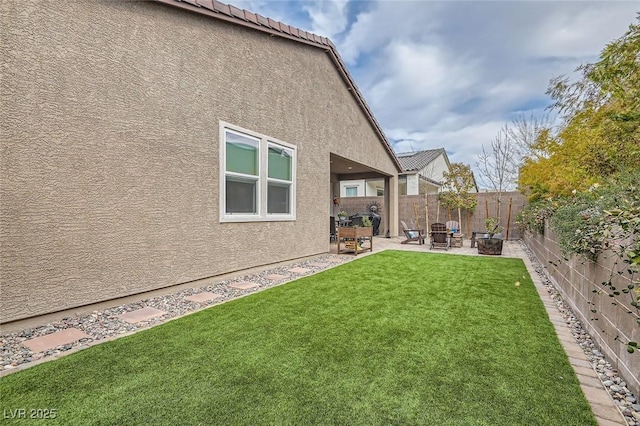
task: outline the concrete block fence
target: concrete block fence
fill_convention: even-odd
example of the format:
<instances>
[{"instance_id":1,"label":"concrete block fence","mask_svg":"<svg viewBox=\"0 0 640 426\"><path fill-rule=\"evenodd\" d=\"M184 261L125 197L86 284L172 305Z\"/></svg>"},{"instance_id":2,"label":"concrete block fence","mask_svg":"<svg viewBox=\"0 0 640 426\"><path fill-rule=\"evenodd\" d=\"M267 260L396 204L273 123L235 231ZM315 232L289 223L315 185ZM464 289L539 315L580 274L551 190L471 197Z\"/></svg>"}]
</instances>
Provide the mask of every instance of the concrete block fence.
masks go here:
<instances>
[{"instance_id":1,"label":"concrete block fence","mask_svg":"<svg viewBox=\"0 0 640 426\"><path fill-rule=\"evenodd\" d=\"M627 384L628 389L638 396L640 392L640 352L628 353L625 341L640 341L640 327L636 321L636 316L627 313L628 310L635 311L630 305L631 300L629 294L622 294L614 299L608 296L609 290L601 284L608 280L613 270L615 278L616 288L624 288L631 282L627 273L620 275L616 271L627 270L623 262L615 263L616 257L610 252L603 252L595 262L579 256L572 256L566 260L557 241L557 235L546 225L544 234L525 233L524 241L545 268L548 275L567 303L572 309L601 352L605 355ZM595 304L596 313L590 312L593 307L590 302ZM592 290L604 290L600 295Z\"/></svg>"}]
</instances>

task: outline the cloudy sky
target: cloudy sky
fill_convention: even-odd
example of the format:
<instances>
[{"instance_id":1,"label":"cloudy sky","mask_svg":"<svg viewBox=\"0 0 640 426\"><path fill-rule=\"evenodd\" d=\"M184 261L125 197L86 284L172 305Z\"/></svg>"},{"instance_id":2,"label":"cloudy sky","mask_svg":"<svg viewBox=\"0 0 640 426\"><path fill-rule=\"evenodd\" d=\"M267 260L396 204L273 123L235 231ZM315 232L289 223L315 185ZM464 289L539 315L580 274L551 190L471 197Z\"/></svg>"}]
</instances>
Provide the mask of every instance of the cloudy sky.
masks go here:
<instances>
[{"instance_id":1,"label":"cloudy sky","mask_svg":"<svg viewBox=\"0 0 640 426\"><path fill-rule=\"evenodd\" d=\"M550 78L563 74L572 75L575 68L582 63L595 62L605 44L623 35L640 11L640 3L636 1L508 1L328 0L298 1L276 0L230 0L232 4L329 38L334 42L365 98L397 152L402 152L445 147L452 162L462 162L474 166L483 144L488 147L502 126L521 114L541 116L550 102L545 93Z\"/></svg>"}]
</instances>

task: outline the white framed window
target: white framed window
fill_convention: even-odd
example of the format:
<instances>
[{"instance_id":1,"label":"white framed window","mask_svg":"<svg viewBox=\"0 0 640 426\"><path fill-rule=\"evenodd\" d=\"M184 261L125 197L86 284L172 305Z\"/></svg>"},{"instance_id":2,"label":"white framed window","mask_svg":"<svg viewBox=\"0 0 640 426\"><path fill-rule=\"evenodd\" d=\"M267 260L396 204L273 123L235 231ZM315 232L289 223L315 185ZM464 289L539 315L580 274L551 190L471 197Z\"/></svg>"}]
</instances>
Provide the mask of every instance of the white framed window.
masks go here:
<instances>
[{"instance_id":1,"label":"white framed window","mask_svg":"<svg viewBox=\"0 0 640 426\"><path fill-rule=\"evenodd\" d=\"M292 145L264 135L220 121L220 222L274 221L295 220L296 168L296 147Z\"/></svg>"}]
</instances>

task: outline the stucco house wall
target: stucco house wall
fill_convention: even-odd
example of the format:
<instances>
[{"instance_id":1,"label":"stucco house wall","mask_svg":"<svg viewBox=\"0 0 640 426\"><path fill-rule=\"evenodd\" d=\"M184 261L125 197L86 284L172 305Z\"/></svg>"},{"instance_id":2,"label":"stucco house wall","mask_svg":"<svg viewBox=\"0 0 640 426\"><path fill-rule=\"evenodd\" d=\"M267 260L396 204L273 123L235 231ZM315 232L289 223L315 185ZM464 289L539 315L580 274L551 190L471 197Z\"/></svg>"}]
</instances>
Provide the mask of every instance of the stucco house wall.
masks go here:
<instances>
[{"instance_id":1,"label":"stucco house wall","mask_svg":"<svg viewBox=\"0 0 640 426\"><path fill-rule=\"evenodd\" d=\"M340 181L340 197L342 198L347 197L347 188L356 188L357 192L356 196L360 197L365 196L365 187L366 183L365 179L359 179L355 180L346 180Z\"/></svg>"},{"instance_id":2,"label":"stucco house wall","mask_svg":"<svg viewBox=\"0 0 640 426\"><path fill-rule=\"evenodd\" d=\"M449 171L449 167L448 163L442 154L435 159L430 163L419 171L419 174L424 177L440 182L444 180L443 173Z\"/></svg>"},{"instance_id":3,"label":"stucco house wall","mask_svg":"<svg viewBox=\"0 0 640 426\"><path fill-rule=\"evenodd\" d=\"M1 54L4 75L0 83L1 114L0 261L1 274L0 323L7 322L174 285L245 268L328 252L326 204L331 195L329 152L333 152L395 177L398 169L325 50L154 2L76 0L59 2L2 2ZM219 157L221 120L297 146L297 220L276 222L219 223Z\"/></svg>"},{"instance_id":4,"label":"stucco house wall","mask_svg":"<svg viewBox=\"0 0 640 426\"><path fill-rule=\"evenodd\" d=\"M429 150L400 154L404 170L401 174L406 180L406 195L433 194L437 194L440 190L440 185L438 184L444 180L444 173L449 171L449 161L443 148L435 150ZM438 154L433 158L433 153Z\"/></svg>"},{"instance_id":5,"label":"stucco house wall","mask_svg":"<svg viewBox=\"0 0 640 426\"><path fill-rule=\"evenodd\" d=\"M378 196L378 190L384 191L384 180L374 180L359 179L355 180L344 180L340 181L340 197L342 198L347 197L347 188L355 188L358 194L352 196L362 197L367 196Z\"/></svg>"},{"instance_id":6,"label":"stucco house wall","mask_svg":"<svg viewBox=\"0 0 640 426\"><path fill-rule=\"evenodd\" d=\"M406 176L407 182L407 194L405 195L418 195L420 186L419 185L419 176L416 172L411 174L407 174Z\"/></svg>"}]
</instances>

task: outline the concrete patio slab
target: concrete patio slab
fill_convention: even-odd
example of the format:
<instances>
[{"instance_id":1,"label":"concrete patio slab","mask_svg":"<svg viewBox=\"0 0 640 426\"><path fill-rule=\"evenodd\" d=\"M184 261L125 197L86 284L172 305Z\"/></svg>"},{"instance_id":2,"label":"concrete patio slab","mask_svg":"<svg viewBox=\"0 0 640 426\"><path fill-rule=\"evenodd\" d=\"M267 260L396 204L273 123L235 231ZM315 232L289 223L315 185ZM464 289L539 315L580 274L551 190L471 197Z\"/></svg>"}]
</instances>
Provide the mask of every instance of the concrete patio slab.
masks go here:
<instances>
[{"instance_id":1,"label":"concrete patio slab","mask_svg":"<svg viewBox=\"0 0 640 426\"><path fill-rule=\"evenodd\" d=\"M303 274L305 274L311 272L312 270L308 268L298 267L296 268L292 268L288 270L289 272L300 275Z\"/></svg>"},{"instance_id":2,"label":"concrete patio slab","mask_svg":"<svg viewBox=\"0 0 640 426\"><path fill-rule=\"evenodd\" d=\"M598 416L596 418L597 421L599 426L619 426L622 424L616 421L610 421Z\"/></svg>"},{"instance_id":3,"label":"concrete patio slab","mask_svg":"<svg viewBox=\"0 0 640 426\"><path fill-rule=\"evenodd\" d=\"M198 303L205 303L212 300L222 297L222 295L217 294L210 292L202 292L189 296L185 297L185 300L187 300Z\"/></svg>"},{"instance_id":4,"label":"concrete patio slab","mask_svg":"<svg viewBox=\"0 0 640 426\"><path fill-rule=\"evenodd\" d=\"M240 281L242 282L231 283L233 284L228 284L228 287L243 290L251 289L259 287L259 284L253 282L245 281Z\"/></svg>"},{"instance_id":5,"label":"concrete patio slab","mask_svg":"<svg viewBox=\"0 0 640 426\"><path fill-rule=\"evenodd\" d=\"M74 328L69 328L64 330L49 334L44 336L38 337L24 341L23 345L34 352L40 352L55 348L56 347L72 343L82 339L91 339L91 336L88 335L81 330Z\"/></svg>"},{"instance_id":6,"label":"concrete patio slab","mask_svg":"<svg viewBox=\"0 0 640 426\"><path fill-rule=\"evenodd\" d=\"M288 278L290 277L288 275L278 274L270 274L272 275L267 275L265 278L269 280L277 281Z\"/></svg>"},{"instance_id":7,"label":"concrete patio slab","mask_svg":"<svg viewBox=\"0 0 640 426\"><path fill-rule=\"evenodd\" d=\"M603 386L599 378L595 377L591 375L586 375L580 374L580 372L576 370L576 375L580 383L585 384L583 385L590 386L596 388L603 388ZM574 366L572 367L575 369L578 367Z\"/></svg>"},{"instance_id":8,"label":"concrete patio slab","mask_svg":"<svg viewBox=\"0 0 640 426\"><path fill-rule=\"evenodd\" d=\"M572 344L576 347L569 347L570 343L565 342L561 340L560 341L561 345L562 344L566 354L569 357L586 360L587 359L583 352L576 343Z\"/></svg>"},{"instance_id":9,"label":"concrete patio slab","mask_svg":"<svg viewBox=\"0 0 640 426\"><path fill-rule=\"evenodd\" d=\"M153 318L161 316L166 314L166 312L152 307L145 307L138 310L127 312L118 316L118 318L124 321L132 324L140 322L149 320Z\"/></svg>"},{"instance_id":10,"label":"concrete patio slab","mask_svg":"<svg viewBox=\"0 0 640 426\"><path fill-rule=\"evenodd\" d=\"M562 334L558 333L557 335L558 339L567 344L577 344L577 342L573 336L569 336Z\"/></svg>"},{"instance_id":11,"label":"concrete patio slab","mask_svg":"<svg viewBox=\"0 0 640 426\"><path fill-rule=\"evenodd\" d=\"M572 332L571 331L567 326L566 328L566 321L563 328L559 327L556 327L556 334L560 337L568 337L575 340L575 339Z\"/></svg>"},{"instance_id":12,"label":"concrete patio slab","mask_svg":"<svg viewBox=\"0 0 640 426\"><path fill-rule=\"evenodd\" d=\"M587 385L581 384L581 387L599 423L601 418L614 422L619 425L626 425L626 422L619 411L615 406L610 396L606 390L592 387Z\"/></svg>"},{"instance_id":13,"label":"concrete patio slab","mask_svg":"<svg viewBox=\"0 0 640 426\"><path fill-rule=\"evenodd\" d=\"M564 340L568 343L577 343L576 339L575 338L571 333L572 332L566 331L556 330L556 334L557 336L560 340Z\"/></svg>"},{"instance_id":14,"label":"concrete patio slab","mask_svg":"<svg viewBox=\"0 0 640 426\"><path fill-rule=\"evenodd\" d=\"M569 357L569 361L571 365L576 366L584 367L587 368L591 368L591 365L589 361L585 359L578 359L573 357Z\"/></svg>"}]
</instances>

